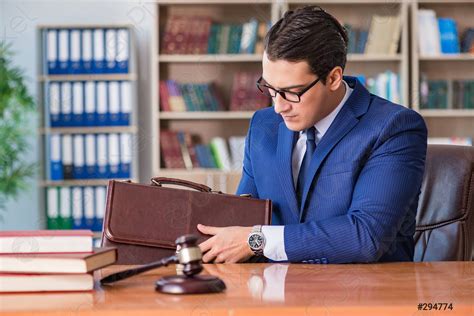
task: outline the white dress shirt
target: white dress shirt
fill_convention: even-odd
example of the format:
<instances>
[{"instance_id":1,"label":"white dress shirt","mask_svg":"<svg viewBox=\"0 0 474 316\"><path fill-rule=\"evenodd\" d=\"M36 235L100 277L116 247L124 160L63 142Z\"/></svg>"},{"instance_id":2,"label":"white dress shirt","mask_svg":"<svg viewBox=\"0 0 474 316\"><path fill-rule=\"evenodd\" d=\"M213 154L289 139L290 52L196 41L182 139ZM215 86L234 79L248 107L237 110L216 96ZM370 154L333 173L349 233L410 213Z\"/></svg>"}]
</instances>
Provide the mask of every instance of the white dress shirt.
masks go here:
<instances>
[{"instance_id":1,"label":"white dress shirt","mask_svg":"<svg viewBox=\"0 0 474 316\"><path fill-rule=\"evenodd\" d=\"M264 234L266 242L264 249L264 256L275 261L287 261L288 259L285 251L284 238L284 225L267 225L262 227L262 233ZM344 80L345 89L345 95L337 107L328 115L319 121L314 126L316 129L315 141L317 146L319 142L328 130L335 118L349 97L353 90ZM306 135L304 131L300 131L298 140L293 150L292 157L292 170L294 185L295 189L299 172L306 148Z\"/></svg>"}]
</instances>

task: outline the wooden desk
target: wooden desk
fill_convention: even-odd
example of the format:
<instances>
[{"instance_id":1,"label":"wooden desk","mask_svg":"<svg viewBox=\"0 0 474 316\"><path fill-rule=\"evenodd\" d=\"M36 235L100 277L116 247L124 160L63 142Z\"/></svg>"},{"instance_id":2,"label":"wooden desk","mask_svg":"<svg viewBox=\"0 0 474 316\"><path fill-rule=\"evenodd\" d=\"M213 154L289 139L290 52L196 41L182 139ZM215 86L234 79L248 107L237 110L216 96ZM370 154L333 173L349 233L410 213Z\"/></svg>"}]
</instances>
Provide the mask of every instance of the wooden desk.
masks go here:
<instances>
[{"instance_id":1,"label":"wooden desk","mask_svg":"<svg viewBox=\"0 0 474 316\"><path fill-rule=\"evenodd\" d=\"M173 267L159 269L119 282L112 286L102 287L97 280L93 293L18 294L0 295L0 307L3 315L60 315L179 315L194 316L237 315L386 315L473 315L474 285L474 262L437 262L435 263L401 263L350 265L256 264L205 265L206 272L221 277L227 285L227 292L219 294L182 296L161 294L154 291L154 282L161 276L174 273ZM452 303L453 310L418 311L418 303ZM111 273L126 267L122 266L114 266L96 272L96 280Z\"/></svg>"}]
</instances>

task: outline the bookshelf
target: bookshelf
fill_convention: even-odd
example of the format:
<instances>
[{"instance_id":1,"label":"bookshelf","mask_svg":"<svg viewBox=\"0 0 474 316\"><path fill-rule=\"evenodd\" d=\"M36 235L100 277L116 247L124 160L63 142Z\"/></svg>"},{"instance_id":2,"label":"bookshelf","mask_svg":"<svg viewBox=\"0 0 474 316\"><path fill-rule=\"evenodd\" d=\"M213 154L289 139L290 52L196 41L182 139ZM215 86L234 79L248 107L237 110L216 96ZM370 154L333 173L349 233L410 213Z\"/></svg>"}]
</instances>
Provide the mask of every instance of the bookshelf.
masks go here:
<instances>
[{"instance_id":1,"label":"bookshelf","mask_svg":"<svg viewBox=\"0 0 474 316\"><path fill-rule=\"evenodd\" d=\"M414 0L411 5L411 101L413 108L423 115L427 124L430 137L465 137L474 138L474 109L464 109L452 99L452 87L448 87L448 105L446 109L431 109L421 108L420 103L421 79L423 74L429 80L463 80L474 80L474 54L467 53L423 55L420 52L418 37L418 23L417 19L419 10L424 9L430 9L435 11L437 17L444 17L453 18L457 23L457 31L460 36L467 27L474 27L474 1L470 0L447 1L441 0Z\"/></svg>"},{"instance_id":2,"label":"bookshelf","mask_svg":"<svg viewBox=\"0 0 474 316\"><path fill-rule=\"evenodd\" d=\"M78 136L82 141L84 153L82 157L85 171L87 156L87 136L95 148L90 156L94 157L96 164L99 164L98 136L102 135L107 142L106 148L110 148L110 135L117 135L117 141L128 140L118 145L120 154L126 151L130 154L131 165L129 170L121 175L131 174L125 178L138 182L138 149L135 145L138 130L137 121L137 71L134 33L131 25L113 25L43 25L37 27L38 57L38 74L37 79L38 91L39 117L38 139L40 146L40 178L38 182L39 198L41 212L47 220L50 214L48 193L57 190L56 215L68 227L49 227L49 221L47 221L48 228L59 229L93 229L95 242L101 236L102 222L98 208L105 209L105 202L90 200L104 194L109 180L116 177L109 171L100 175L91 173L83 177L61 177L53 180L51 155L52 145L51 137L58 137L60 146L64 146L62 139L66 135L74 139ZM87 73L83 68L73 70L73 45L83 51L85 44L84 32L92 34L98 29L104 32L104 70L95 69ZM57 37L62 32L68 33L68 69L66 73L52 74L48 52L50 40L48 36L50 31L57 32ZM98 84L104 83L106 93L105 104L108 119L107 124L101 124L97 121L91 123L85 109L89 103L86 88L87 83L94 87L93 101L95 111L98 106ZM63 102L67 102L70 115L80 117L82 121L71 124L53 124L51 105L53 99L51 89L52 84L62 85L66 82L71 95L65 97L62 90L56 98L61 117L65 118ZM125 112L124 107L125 99L129 100L129 108L126 121L119 123L112 119L112 85L117 85L115 103L120 102L120 115ZM117 68L106 70L109 65L105 61L113 60L114 68L119 66L120 48L128 51L126 59L127 70ZM77 150L76 143L72 142L72 151L75 156ZM81 57L76 66L80 63L82 68L87 63ZM118 34L123 31L127 36L125 42ZM109 52L110 45L116 45L114 54ZM129 87L128 94L121 94L125 86ZM76 109L83 109L78 114L72 109L77 102ZM79 40L73 44L73 31ZM58 52L61 48L59 38L56 43ZM107 151L107 166L112 154ZM94 166L93 171L98 173L98 167ZM81 212L82 218L78 219L78 212ZM82 95L79 99L74 99L77 95ZM56 60L59 65L59 53ZM122 156L118 159L122 165ZM63 197L69 202L62 202ZM64 154L61 147L60 155ZM70 205L67 210L64 205ZM113 44L109 41L113 38ZM74 90L76 83L78 88ZM98 111L94 115L99 116Z\"/></svg>"},{"instance_id":3,"label":"bookshelf","mask_svg":"<svg viewBox=\"0 0 474 316\"><path fill-rule=\"evenodd\" d=\"M216 190L220 190L227 193L234 193L240 180L240 170L223 171L218 169L206 169L202 168L186 169L177 169L163 168L160 146L160 129L167 129L178 131L185 131L200 136L202 143L209 143L213 137L218 136L227 139L231 136L245 136L247 132L249 121L254 111L212 111L190 112L172 112L160 111L159 81L169 79L188 83L215 82L220 93L225 107L229 107L234 73L241 70L248 71L261 71L261 54L169 54L163 53L161 38L166 27L166 23L173 15L194 16L206 16L211 18L213 23L245 23L251 18L255 18L260 22L269 22L274 23L280 16L280 6L274 1L243 1L239 0L223 1L179 1L156 1L155 29L152 35L152 48L151 59L153 67L152 86L152 117L153 137L154 141L152 147L152 168L154 176L176 177L206 184Z\"/></svg>"},{"instance_id":4,"label":"bookshelf","mask_svg":"<svg viewBox=\"0 0 474 316\"><path fill-rule=\"evenodd\" d=\"M161 1L156 1L155 30L152 35L152 63L153 67L152 86L153 136L152 157L152 169L154 174L158 176L177 177L206 184L222 192L235 193L241 175L239 171L224 171L208 169L171 169L163 168L160 147L160 129L182 130L200 135L203 142L207 142L217 135L226 138L233 135L245 136L253 112L160 112L160 103L158 84L160 80L169 79L196 82L203 80L219 80L219 87L224 97L224 102L228 104L232 81L232 74L240 70L261 70L261 54L162 54L160 46L166 22L173 14L190 15L206 15L219 23L243 23L251 17L275 23L286 11L311 2L305 1L238 1ZM400 48L395 54L348 54L347 74L364 74L371 77L389 69L400 75L400 103L407 105L409 88L408 64L409 60L408 37L408 5L403 1L319 1L327 11L352 24L361 27L369 27L371 15L393 15L395 11L400 14L402 26ZM361 16L368 19L360 19Z\"/></svg>"},{"instance_id":5,"label":"bookshelf","mask_svg":"<svg viewBox=\"0 0 474 316\"><path fill-rule=\"evenodd\" d=\"M219 22L242 22L254 15L261 19L266 19L274 23L289 9L293 10L306 4L318 4L341 21L359 29L369 29L373 16L400 16L400 37L396 53L384 54L349 53L345 73L349 75L363 74L370 78L387 70L399 75L400 104L412 108L422 114L428 126L430 137L474 137L474 109L420 109L418 96L419 92L420 74L425 73L435 79L474 79L474 55L465 53L446 55L419 56L418 51L416 14L419 8L432 8L441 16L449 16L455 18L460 32L469 26L473 26L474 0L395 0L391 1L381 0L274 0L253 2L242 0L223 1L207 0L190 0L164 1L156 0L155 29L152 35L152 98L153 124L152 169L155 175L178 177L207 184L215 189L231 193L235 192L241 173L235 171L229 172L207 169L184 169L176 170L163 168L161 163L159 131L163 128L182 130L199 134L206 142L216 135L226 137L233 135L245 135L252 112L160 112L158 81L165 79L199 81L205 79L213 80L218 79L227 103L232 83L231 74L241 70L252 70L261 69L261 54L201 54L197 55L181 54L160 54L160 35L168 18L175 13L194 15L204 14Z\"/></svg>"},{"instance_id":6,"label":"bookshelf","mask_svg":"<svg viewBox=\"0 0 474 316\"><path fill-rule=\"evenodd\" d=\"M376 16L383 17L384 20L380 19L380 23L384 23L388 21L387 17L399 15L401 28L397 54L348 53L345 75L352 75L362 74L368 77L374 77L388 70L398 74L399 78L399 87L400 99L399 103L405 106L409 107L409 65L408 14L409 10L407 1L401 0L388 1L378 0L328 0L314 1L288 0L283 2L283 11L289 10L294 10L299 7L311 4L321 5L323 9L334 16L343 24L348 24L357 29L362 30L368 30L370 39L370 29L372 18Z\"/></svg>"}]
</instances>

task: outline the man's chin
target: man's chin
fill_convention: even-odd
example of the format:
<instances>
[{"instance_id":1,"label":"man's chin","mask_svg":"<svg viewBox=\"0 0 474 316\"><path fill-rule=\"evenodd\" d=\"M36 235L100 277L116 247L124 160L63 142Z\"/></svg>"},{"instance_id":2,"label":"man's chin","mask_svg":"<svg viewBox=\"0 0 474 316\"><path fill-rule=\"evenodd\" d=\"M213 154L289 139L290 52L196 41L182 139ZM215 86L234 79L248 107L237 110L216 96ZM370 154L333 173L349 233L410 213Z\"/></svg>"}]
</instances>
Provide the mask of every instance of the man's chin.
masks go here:
<instances>
[{"instance_id":1,"label":"man's chin","mask_svg":"<svg viewBox=\"0 0 474 316\"><path fill-rule=\"evenodd\" d=\"M296 122L291 122L285 121L285 124L288 129L294 132L299 132L303 130L305 129L299 124L294 123Z\"/></svg>"}]
</instances>

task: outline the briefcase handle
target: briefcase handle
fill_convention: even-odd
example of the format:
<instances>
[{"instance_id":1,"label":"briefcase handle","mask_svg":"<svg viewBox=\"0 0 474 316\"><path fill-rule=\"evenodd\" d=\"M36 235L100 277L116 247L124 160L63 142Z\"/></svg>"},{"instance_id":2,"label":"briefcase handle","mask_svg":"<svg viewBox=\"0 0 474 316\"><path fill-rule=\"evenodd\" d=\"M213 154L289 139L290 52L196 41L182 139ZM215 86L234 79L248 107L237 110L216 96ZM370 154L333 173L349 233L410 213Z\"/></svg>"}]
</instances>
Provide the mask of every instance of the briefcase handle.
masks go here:
<instances>
[{"instance_id":1,"label":"briefcase handle","mask_svg":"<svg viewBox=\"0 0 474 316\"><path fill-rule=\"evenodd\" d=\"M165 184L179 185L191 188L202 192L206 192L208 193L213 192L211 188L205 185L185 180L181 179L174 178L160 177L155 177L151 179L152 185L159 186L161 187L164 183Z\"/></svg>"}]
</instances>

